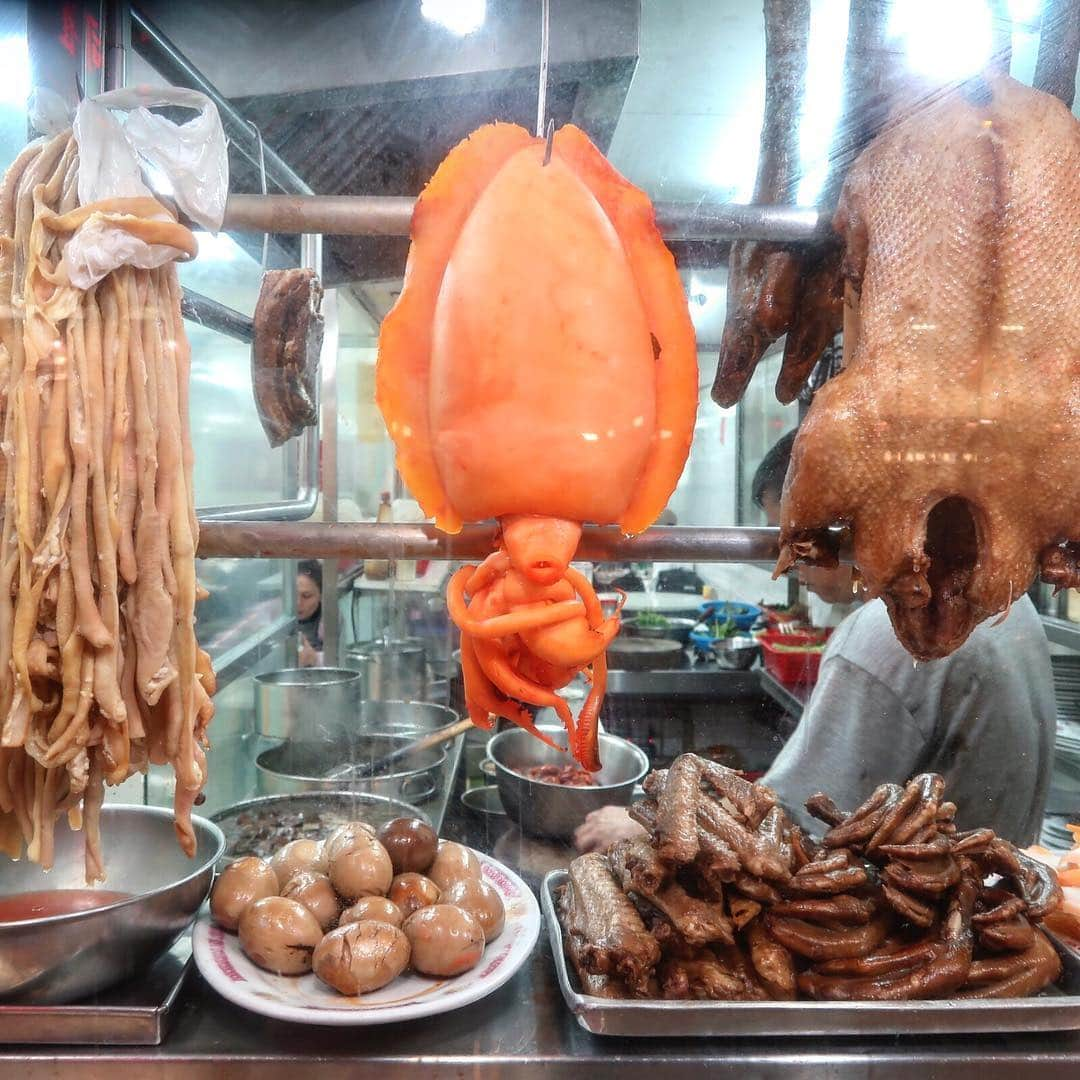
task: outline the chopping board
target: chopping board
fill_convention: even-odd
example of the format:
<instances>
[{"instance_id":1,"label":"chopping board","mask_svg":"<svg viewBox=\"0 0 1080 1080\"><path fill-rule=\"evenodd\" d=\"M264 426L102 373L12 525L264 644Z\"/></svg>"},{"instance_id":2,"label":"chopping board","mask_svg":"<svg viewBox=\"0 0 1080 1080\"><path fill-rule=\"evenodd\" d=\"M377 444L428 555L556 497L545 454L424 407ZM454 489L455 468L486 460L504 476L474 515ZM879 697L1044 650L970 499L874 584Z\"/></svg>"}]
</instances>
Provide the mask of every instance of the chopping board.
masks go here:
<instances>
[{"instance_id":1,"label":"chopping board","mask_svg":"<svg viewBox=\"0 0 1080 1080\"><path fill-rule=\"evenodd\" d=\"M681 665L683 658L683 647L677 640L658 638L625 638L619 637L608 647L607 656L609 669L638 671L645 670L670 669Z\"/></svg>"}]
</instances>

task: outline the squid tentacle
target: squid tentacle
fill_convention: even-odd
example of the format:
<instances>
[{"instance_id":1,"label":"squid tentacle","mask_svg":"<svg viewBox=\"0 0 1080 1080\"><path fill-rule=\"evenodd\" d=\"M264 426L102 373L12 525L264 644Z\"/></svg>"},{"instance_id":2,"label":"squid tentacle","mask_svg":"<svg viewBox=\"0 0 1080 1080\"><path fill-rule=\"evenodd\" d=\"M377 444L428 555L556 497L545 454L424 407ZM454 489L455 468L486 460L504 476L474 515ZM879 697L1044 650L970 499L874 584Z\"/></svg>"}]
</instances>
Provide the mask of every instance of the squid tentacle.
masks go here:
<instances>
[{"instance_id":1,"label":"squid tentacle","mask_svg":"<svg viewBox=\"0 0 1080 1080\"><path fill-rule=\"evenodd\" d=\"M465 584L465 591L471 595L486 587L505 574L510 567L509 555L505 551L500 549L492 553L478 567L468 566L462 570L470 570L471 574Z\"/></svg>"},{"instance_id":2,"label":"squid tentacle","mask_svg":"<svg viewBox=\"0 0 1080 1080\"><path fill-rule=\"evenodd\" d=\"M526 679L515 671L499 646L491 641L475 641L474 646L475 655L487 678L507 696L535 705L553 708L566 728L571 747L575 746L576 728L567 702L556 694ZM547 744L562 752L563 748L541 732L530 718L526 724L518 720L514 721Z\"/></svg>"},{"instance_id":3,"label":"squid tentacle","mask_svg":"<svg viewBox=\"0 0 1080 1080\"><path fill-rule=\"evenodd\" d=\"M606 690L607 666L606 652L601 652L594 661L591 667L591 688L584 704L579 713L576 738L573 748L574 756L588 772L597 772L601 767L598 750L598 734L599 712Z\"/></svg>"},{"instance_id":4,"label":"squid tentacle","mask_svg":"<svg viewBox=\"0 0 1080 1080\"><path fill-rule=\"evenodd\" d=\"M582 613L582 605L577 600L531 605L505 614L493 616L480 620L471 614L465 600L466 579L473 569L467 567L456 572L447 587L447 606L451 617L459 629L478 638L491 639L505 637L524 630L561 623Z\"/></svg>"}]
</instances>

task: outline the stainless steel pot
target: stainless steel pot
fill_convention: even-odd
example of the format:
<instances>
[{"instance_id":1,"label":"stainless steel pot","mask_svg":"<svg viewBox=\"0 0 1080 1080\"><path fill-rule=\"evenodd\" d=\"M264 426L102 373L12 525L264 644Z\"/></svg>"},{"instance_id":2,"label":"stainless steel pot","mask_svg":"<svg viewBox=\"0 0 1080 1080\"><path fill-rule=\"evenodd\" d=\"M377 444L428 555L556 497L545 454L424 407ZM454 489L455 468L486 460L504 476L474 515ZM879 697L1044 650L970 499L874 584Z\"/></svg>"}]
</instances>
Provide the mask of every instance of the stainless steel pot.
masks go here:
<instances>
[{"instance_id":1,"label":"stainless steel pot","mask_svg":"<svg viewBox=\"0 0 1080 1080\"><path fill-rule=\"evenodd\" d=\"M344 661L346 667L359 671L363 681L363 695L366 700L388 700L423 701L428 687L424 644L413 638L393 641L374 641L356 644L346 650Z\"/></svg>"},{"instance_id":2,"label":"stainless steel pot","mask_svg":"<svg viewBox=\"0 0 1080 1080\"><path fill-rule=\"evenodd\" d=\"M197 843L195 858L189 859L176 843L172 809L137 805L106 804L101 810L101 829L108 876L104 889L132 897L84 912L0 924L0 999L26 1005L61 1004L95 994L149 966L190 925L210 889L215 863L226 848L221 829L199 816L191 818ZM84 888L84 834L57 825L53 869L46 871L28 860L4 861L0 889L6 895L34 891Z\"/></svg>"},{"instance_id":3,"label":"stainless steel pot","mask_svg":"<svg viewBox=\"0 0 1080 1080\"><path fill-rule=\"evenodd\" d=\"M331 770L348 763L359 764L377 759L414 741L416 735L360 735L324 741L291 740L261 753L256 759L257 789L261 794L286 795L309 791L361 791L418 804L432 797L439 790L442 768L446 759L445 747L439 746L413 752L392 766L392 772L371 777L327 777Z\"/></svg>"},{"instance_id":4,"label":"stainless steel pot","mask_svg":"<svg viewBox=\"0 0 1080 1080\"><path fill-rule=\"evenodd\" d=\"M299 736L308 739L324 736L330 737L353 726L361 699L361 677L357 671L343 668L294 668L263 673L254 677L255 714L257 731L264 736L287 739Z\"/></svg>"},{"instance_id":5,"label":"stainless steel pot","mask_svg":"<svg viewBox=\"0 0 1080 1080\"><path fill-rule=\"evenodd\" d=\"M599 735L600 757L604 767L595 776L598 784L586 787L571 787L530 779L520 772L530 767L545 764L566 765L572 761L568 756L554 750L522 729L514 728L499 733L488 742L488 755L494 765L495 777L502 803L508 815L525 832L533 835L568 840L590 811L606 805L630 805L636 786L649 770L648 758L641 749L624 739L606 734ZM566 733L562 727L545 726L540 729L561 745L566 746Z\"/></svg>"},{"instance_id":6,"label":"stainless steel pot","mask_svg":"<svg viewBox=\"0 0 1080 1080\"><path fill-rule=\"evenodd\" d=\"M411 733L418 735L452 724L459 718L456 712L443 705L427 702L405 701L365 701L360 706L357 724L353 724L353 730L370 735Z\"/></svg>"}]
</instances>

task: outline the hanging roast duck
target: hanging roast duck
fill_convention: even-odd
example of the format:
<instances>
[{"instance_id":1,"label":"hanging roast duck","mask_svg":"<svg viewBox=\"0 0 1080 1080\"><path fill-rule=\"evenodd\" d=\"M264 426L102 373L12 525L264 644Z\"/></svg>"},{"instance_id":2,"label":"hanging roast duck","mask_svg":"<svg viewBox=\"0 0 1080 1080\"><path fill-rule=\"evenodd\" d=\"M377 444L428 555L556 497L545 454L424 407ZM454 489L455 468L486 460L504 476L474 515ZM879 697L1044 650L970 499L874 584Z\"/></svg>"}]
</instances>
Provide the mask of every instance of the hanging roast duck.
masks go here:
<instances>
[{"instance_id":1,"label":"hanging roast duck","mask_svg":"<svg viewBox=\"0 0 1080 1080\"><path fill-rule=\"evenodd\" d=\"M571 752L588 770L598 769L596 722L605 687L605 649L618 630L618 615L605 618L589 582L571 566L584 522L619 525L627 535L644 530L661 513L681 473L691 442L698 393L695 339L675 261L660 239L649 199L616 172L578 128L563 127L548 145L513 124L483 126L449 153L416 203L403 294L381 326L376 396L397 451L397 465L409 489L442 530L457 532L465 521L499 520L501 531L497 550L481 565L459 569L448 586L448 610L460 629L467 704L473 723L486 727L499 715L539 734L525 705L554 707L567 727ZM592 689L576 721L557 691L585 669Z\"/></svg>"},{"instance_id":2,"label":"hanging roast duck","mask_svg":"<svg viewBox=\"0 0 1080 1080\"><path fill-rule=\"evenodd\" d=\"M1026 591L1037 572L1057 587L1080 586L1080 153L1080 123L1060 101L1003 76L990 75L931 103L888 128L864 151L848 175L834 224L846 244L844 273L858 310L845 335L846 369L819 391L796 440L782 504L780 571L798 559L818 564L836 560L832 525L848 524L854 533L855 557L871 593L883 596L899 639L917 658L941 657L957 648L980 620L1004 610Z\"/></svg>"}]
</instances>

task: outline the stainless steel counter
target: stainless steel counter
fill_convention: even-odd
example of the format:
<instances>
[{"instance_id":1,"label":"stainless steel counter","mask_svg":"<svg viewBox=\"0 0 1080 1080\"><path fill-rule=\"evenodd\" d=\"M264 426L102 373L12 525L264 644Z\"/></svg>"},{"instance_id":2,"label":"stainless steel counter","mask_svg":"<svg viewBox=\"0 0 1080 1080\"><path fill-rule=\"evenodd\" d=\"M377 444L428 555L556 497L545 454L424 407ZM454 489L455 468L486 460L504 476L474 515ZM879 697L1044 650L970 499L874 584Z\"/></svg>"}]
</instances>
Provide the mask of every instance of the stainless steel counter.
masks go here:
<instances>
[{"instance_id":1,"label":"stainless steel counter","mask_svg":"<svg viewBox=\"0 0 1080 1080\"><path fill-rule=\"evenodd\" d=\"M388 1080L398 1076L437 1078L543 1076L546 1080L646 1076L654 1080L709 1076L754 1077L946 1077L950 1080L998 1077L1080 1077L1080 1033L966 1037L791 1039L668 1040L597 1038L580 1029L565 1008L555 980L545 933L529 965L504 987L476 1005L410 1026L396 1025L351 1030L300 1026L263 1019L226 1003L197 976L190 979L168 1040L159 1048L0 1047L0 1076L14 1080L103 1078L119 1080L165 1077L187 1080L279 1080L316 1080L333 1075ZM570 852L524 840L504 819L464 818L455 796L443 832L514 862L534 887L542 873Z\"/></svg>"}]
</instances>

